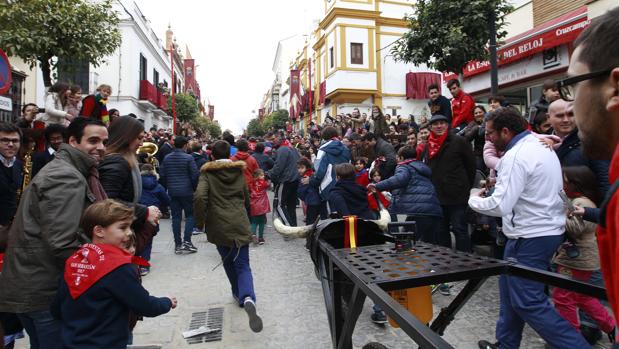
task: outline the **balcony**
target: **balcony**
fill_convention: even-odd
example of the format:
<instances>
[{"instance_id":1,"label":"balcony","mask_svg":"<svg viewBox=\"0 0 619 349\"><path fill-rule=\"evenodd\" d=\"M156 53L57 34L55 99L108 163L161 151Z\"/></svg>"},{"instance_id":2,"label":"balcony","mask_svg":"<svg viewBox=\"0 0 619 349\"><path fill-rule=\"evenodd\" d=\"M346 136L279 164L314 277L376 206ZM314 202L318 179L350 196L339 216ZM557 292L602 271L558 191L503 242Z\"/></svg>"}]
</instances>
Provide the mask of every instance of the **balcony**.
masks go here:
<instances>
[{"instance_id":1,"label":"balcony","mask_svg":"<svg viewBox=\"0 0 619 349\"><path fill-rule=\"evenodd\" d=\"M160 92L157 92L157 106L162 110L167 110L167 96Z\"/></svg>"},{"instance_id":2,"label":"balcony","mask_svg":"<svg viewBox=\"0 0 619 349\"><path fill-rule=\"evenodd\" d=\"M154 110L158 108L158 92L156 87L147 80L140 80L139 99L138 104L139 104L146 109L150 111Z\"/></svg>"}]
</instances>

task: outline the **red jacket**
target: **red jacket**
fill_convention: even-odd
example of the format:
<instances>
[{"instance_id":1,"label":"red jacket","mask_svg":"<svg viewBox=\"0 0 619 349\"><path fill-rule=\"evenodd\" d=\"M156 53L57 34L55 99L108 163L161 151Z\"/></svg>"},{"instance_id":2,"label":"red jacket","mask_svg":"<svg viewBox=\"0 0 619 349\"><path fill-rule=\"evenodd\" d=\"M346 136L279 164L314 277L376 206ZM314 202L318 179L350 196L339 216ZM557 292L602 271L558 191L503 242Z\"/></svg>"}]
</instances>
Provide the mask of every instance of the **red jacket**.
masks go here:
<instances>
[{"instance_id":1,"label":"red jacket","mask_svg":"<svg viewBox=\"0 0 619 349\"><path fill-rule=\"evenodd\" d=\"M463 123L467 124L474 120L473 111L475 106L475 102L473 98L468 94L461 90L460 93L452 99L452 128L456 127Z\"/></svg>"},{"instance_id":2,"label":"red jacket","mask_svg":"<svg viewBox=\"0 0 619 349\"><path fill-rule=\"evenodd\" d=\"M616 191L606 206L606 219L600 223L597 229L597 235L599 254L602 272L606 287L606 291L614 314L619 314L619 268L616 267L619 265L619 191ZM619 145L617 145L609 168L609 181L612 185L619 180ZM605 223L605 228L601 227Z\"/></svg>"},{"instance_id":3,"label":"red jacket","mask_svg":"<svg viewBox=\"0 0 619 349\"><path fill-rule=\"evenodd\" d=\"M369 171L366 169L364 169L360 171L355 171L356 179L356 183L364 187L367 187L370 182L369 179L369 174L368 176Z\"/></svg>"},{"instance_id":4,"label":"red jacket","mask_svg":"<svg viewBox=\"0 0 619 349\"><path fill-rule=\"evenodd\" d=\"M244 172L245 179L247 184L248 188L251 188L251 184L253 183L253 174L259 167L256 160L246 152L237 151L235 155L230 158L233 161L244 161L246 165Z\"/></svg>"}]
</instances>

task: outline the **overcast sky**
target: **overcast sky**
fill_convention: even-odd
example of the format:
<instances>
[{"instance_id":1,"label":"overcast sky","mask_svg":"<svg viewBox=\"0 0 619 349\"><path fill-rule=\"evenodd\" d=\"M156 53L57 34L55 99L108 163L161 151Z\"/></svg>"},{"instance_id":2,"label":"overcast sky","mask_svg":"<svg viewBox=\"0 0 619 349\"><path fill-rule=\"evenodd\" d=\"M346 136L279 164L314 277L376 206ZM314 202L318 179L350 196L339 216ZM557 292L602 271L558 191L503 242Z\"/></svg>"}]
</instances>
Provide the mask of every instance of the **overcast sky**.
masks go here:
<instances>
[{"instance_id":1,"label":"overcast sky","mask_svg":"<svg viewBox=\"0 0 619 349\"><path fill-rule=\"evenodd\" d=\"M320 0L270 0L202 1L180 0L171 1L155 0L135 0L143 13L150 21L153 29L165 43L165 32L169 22L178 42L188 45L192 56L199 67L195 70L201 90L202 98L215 106L215 117L223 128L239 133L252 117L252 110L257 111L260 102L273 81L274 75L272 68L278 41L293 35L309 33L313 21L320 18L325 4Z\"/></svg>"}]
</instances>

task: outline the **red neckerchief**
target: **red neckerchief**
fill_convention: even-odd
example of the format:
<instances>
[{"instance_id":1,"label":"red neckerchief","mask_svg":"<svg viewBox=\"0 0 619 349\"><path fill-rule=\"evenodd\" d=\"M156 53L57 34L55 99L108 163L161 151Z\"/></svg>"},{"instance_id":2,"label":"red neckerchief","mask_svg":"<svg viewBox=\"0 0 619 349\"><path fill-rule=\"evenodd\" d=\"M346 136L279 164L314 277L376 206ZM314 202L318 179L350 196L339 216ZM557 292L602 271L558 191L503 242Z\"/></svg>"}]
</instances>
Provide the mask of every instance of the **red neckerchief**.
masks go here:
<instances>
[{"instance_id":1,"label":"red neckerchief","mask_svg":"<svg viewBox=\"0 0 619 349\"><path fill-rule=\"evenodd\" d=\"M356 173L356 177L362 176L363 174L367 173L368 170L365 168L359 171L355 171Z\"/></svg>"},{"instance_id":2,"label":"red neckerchief","mask_svg":"<svg viewBox=\"0 0 619 349\"><path fill-rule=\"evenodd\" d=\"M282 146L287 147L291 147L291 143L287 140L285 140L281 142L280 147Z\"/></svg>"},{"instance_id":3,"label":"red neckerchief","mask_svg":"<svg viewBox=\"0 0 619 349\"><path fill-rule=\"evenodd\" d=\"M414 161L417 161L414 159L409 159L398 163L398 165L405 165Z\"/></svg>"},{"instance_id":4,"label":"red neckerchief","mask_svg":"<svg viewBox=\"0 0 619 349\"><path fill-rule=\"evenodd\" d=\"M311 169L307 169L305 173L304 172L303 177L310 177L313 175L314 171Z\"/></svg>"},{"instance_id":5,"label":"red neckerchief","mask_svg":"<svg viewBox=\"0 0 619 349\"><path fill-rule=\"evenodd\" d=\"M149 263L138 257L136 258L120 248L109 244L85 244L68 259L65 264L64 280L67 284L72 298L76 299L103 277L123 265L133 263L147 267Z\"/></svg>"},{"instance_id":6,"label":"red neckerchief","mask_svg":"<svg viewBox=\"0 0 619 349\"><path fill-rule=\"evenodd\" d=\"M433 132L431 132L429 137L428 138L428 155L430 159L437 155L441 148L444 142L448 135L448 131L446 131L443 135L439 136L438 136Z\"/></svg>"}]
</instances>

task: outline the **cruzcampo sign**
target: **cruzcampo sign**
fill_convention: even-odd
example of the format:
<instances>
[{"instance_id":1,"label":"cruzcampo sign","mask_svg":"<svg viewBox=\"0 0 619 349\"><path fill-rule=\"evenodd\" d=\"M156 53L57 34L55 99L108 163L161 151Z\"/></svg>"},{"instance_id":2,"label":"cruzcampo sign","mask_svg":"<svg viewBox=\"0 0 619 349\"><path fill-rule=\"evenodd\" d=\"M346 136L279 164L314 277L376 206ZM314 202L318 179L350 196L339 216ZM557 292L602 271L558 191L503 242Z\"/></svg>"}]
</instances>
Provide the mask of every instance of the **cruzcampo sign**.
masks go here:
<instances>
[{"instance_id":1,"label":"cruzcampo sign","mask_svg":"<svg viewBox=\"0 0 619 349\"><path fill-rule=\"evenodd\" d=\"M11 70L9 61L7 56L5 52L0 48L0 94L5 94L9 89L11 85Z\"/></svg>"}]
</instances>

